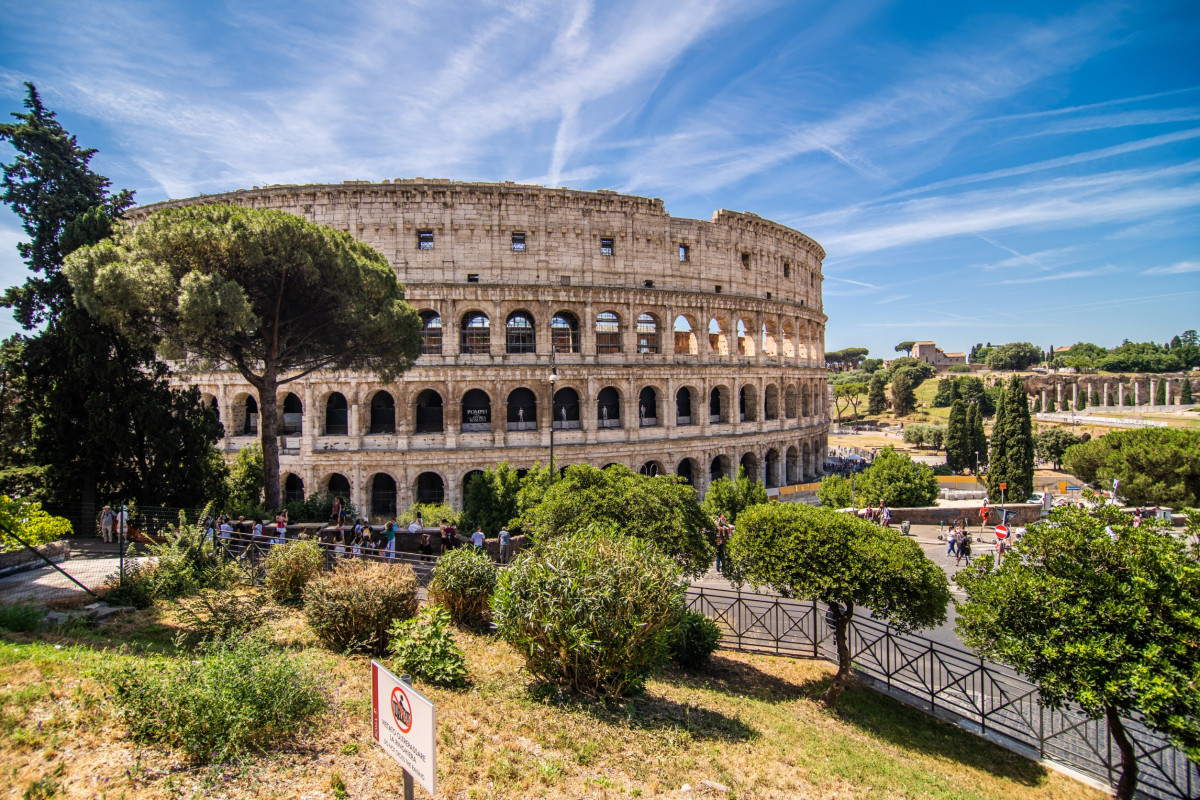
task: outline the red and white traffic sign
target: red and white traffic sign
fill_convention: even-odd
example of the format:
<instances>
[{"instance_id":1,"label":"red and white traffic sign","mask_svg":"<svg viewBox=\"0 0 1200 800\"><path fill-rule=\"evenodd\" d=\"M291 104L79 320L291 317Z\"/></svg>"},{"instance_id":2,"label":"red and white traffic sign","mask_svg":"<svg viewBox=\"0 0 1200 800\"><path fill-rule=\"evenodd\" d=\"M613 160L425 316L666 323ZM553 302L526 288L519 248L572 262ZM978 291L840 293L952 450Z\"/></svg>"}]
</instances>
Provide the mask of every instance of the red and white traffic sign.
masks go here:
<instances>
[{"instance_id":1,"label":"red and white traffic sign","mask_svg":"<svg viewBox=\"0 0 1200 800\"><path fill-rule=\"evenodd\" d=\"M1007 526L1003 524L995 526L995 532L998 539L1004 539L1008 537L1009 533Z\"/></svg>"},{"instance_id":2,"label":"red and white traffic sign","mask_svg":"<svg viewBox=\"0 0 1200 800\"><path fill-rule=\"evenodd\" d=\"M372 675L372 734L377 743L432 796L436 790L436 725L434 704L373 659L371 663Z\"/></svg>"}]
</instances>

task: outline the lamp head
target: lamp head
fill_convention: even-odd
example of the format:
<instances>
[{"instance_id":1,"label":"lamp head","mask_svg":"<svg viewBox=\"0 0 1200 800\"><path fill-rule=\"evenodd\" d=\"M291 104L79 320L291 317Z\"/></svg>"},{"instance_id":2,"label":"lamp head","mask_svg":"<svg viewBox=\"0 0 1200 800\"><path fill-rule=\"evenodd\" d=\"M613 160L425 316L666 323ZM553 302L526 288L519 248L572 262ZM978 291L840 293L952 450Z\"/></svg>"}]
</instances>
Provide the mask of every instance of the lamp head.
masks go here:
<instances>
[{"instance_id":1,"label":"lamp head","mask_svg":"<svg viewBox=\"0 0 1200 800\"><path fill-rule=\"evenodd\" d=\"M556 367L553 367L549 376L549 382L554 383L558 380L558 376Z\"/></svg>"}]
</instances>

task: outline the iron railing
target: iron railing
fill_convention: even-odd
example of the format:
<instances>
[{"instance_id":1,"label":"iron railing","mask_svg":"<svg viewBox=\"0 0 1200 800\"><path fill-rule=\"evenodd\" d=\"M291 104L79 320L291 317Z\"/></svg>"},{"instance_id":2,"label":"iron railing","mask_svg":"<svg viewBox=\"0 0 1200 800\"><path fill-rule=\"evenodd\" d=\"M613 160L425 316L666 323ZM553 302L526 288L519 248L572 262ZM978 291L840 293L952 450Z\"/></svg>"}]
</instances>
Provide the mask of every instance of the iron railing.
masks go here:
<instances>
[{"instance_id":1,"label":"iron railing","mask_svg":"<svg viewBox=\"0 0 1200 800\"><path fill-rule=\"evenodd\" d=\"M850 625L849 644L855 676L905 703L952 721L1029 757L1050 761L1110 786L1119 778L1119 754L1103 720L1090 719L1078 709L1055 710L1041 705L1038 687L1005 667L985 661L969 651L914 635L902 635L877 620L855 616ZM729 648L796 657L837 661L829 610L818 602L704 587L688 589L688 607L714 619L722 629L722 645ZM1136 751L1140 770L1138 798L1194 799L1200 792L1200 766L1188 760L1184 753L1137 719L1125 720Z\"/></svg>"},{"instance_id":2,"label":"iron railing","mask_svg":"<svg viewBox=\"0 0 1200 800\"><path fill-rule=\"evenodd\" d=\"M421 586L428 585L438 557L398 551L392 552L375 546L354 548L350 544L338 545L319 539L312 539L324 551L327 568L331 568L341 561L353 559L395 564L406 564L412 567ZM274 529L264 529L264 534L259 537L235 531L227 536L216 535L216 546L241 569L252 584L260 584L265 576L264 562L272 547L279 546L274 536ZM286 541L297 541L293 537ZM435 546L440 546L440 542L435 542ZM410 535L406 530L403 535Z\"/></svg>"}]
</instances>

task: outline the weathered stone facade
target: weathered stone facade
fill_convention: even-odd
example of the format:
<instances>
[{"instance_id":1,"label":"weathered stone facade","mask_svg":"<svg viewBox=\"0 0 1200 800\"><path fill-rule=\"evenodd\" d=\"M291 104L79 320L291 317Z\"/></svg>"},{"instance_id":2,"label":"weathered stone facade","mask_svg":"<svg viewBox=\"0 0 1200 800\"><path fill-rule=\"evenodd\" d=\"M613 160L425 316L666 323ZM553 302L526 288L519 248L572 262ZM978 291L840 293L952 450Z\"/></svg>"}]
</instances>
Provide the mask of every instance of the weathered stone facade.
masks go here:
<instances>
[{"instance_id":1,"label":"weathered stone facade","mask_svg":"<svg viewBox=\"0 0 1200 800\"><path fill-rule=\"evenodd\" d=\"M715 476L732 474L740 464L772 487L815 478L827 443L828 421L821 284L822 247L799 232L747 213L717 211L710 222L669 217L658 199L508 184L480 184L418 179L380 183L270 187L142 207L135 218L167 205L219 202L284 210L349 232L387 255L425 321L425 351L413 369L387 385L364 373L321 373L285 386L279 400L286 425L281 460L286 490L347 492L357 507L381 516L418 499L460 504L468 474L504 459L520 469L549 459L552 415L555 459L559 465L623 463L635 469L686 474L701 493ZM228 432L222 447L231 454L254 440L256 393L236 372L187 375L217 408Z\"/></svg>"}]
</instances>

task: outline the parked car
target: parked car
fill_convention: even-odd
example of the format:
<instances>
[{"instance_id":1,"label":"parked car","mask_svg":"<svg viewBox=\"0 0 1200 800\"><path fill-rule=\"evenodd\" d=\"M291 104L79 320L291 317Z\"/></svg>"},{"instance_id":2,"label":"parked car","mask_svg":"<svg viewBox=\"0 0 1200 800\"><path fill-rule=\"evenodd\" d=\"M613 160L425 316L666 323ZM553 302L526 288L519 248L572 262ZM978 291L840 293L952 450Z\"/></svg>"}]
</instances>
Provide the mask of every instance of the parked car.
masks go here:
<instances>
[{"instance_id":1,"label":"parked car","mask_svg":"<svg viewBox=\"0 0 1200 800\"><path fill-rule=\"evenodd\" d=\"M1044 507L1048 505L1047 498L1049 493L1043 492L1033 492L1029 499L1025 502L1028 504L1035 505L1040 505Z\"/></svg>"}]
</instances>

